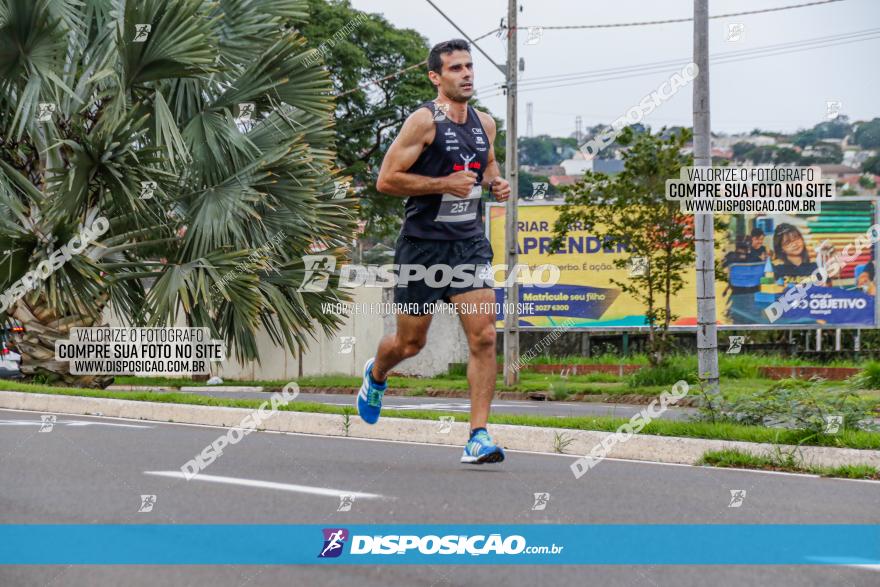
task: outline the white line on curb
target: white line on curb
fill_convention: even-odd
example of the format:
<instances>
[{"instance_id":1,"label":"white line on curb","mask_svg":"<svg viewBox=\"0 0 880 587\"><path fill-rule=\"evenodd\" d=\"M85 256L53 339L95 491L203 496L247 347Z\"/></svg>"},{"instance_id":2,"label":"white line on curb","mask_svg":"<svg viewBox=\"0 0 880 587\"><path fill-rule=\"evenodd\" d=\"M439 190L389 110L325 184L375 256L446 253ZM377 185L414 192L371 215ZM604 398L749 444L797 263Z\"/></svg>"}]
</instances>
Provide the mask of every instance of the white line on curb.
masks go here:
<instances>
[{"instance_id":1,"label":"white line on curb","mask_svg":"<svg viewBox=\"0 0 880 587\"><path fill-rule=\"evenodd\" d=\"M332 497L352 496L356 499L389 499L383 495L318 487L249 479L223 476L208 475L200 473L191 480L261 488L294 492ZM144 471L144 474L156 476L185 479L184 473L178 471Z\"/></svg>"}]
</instances>

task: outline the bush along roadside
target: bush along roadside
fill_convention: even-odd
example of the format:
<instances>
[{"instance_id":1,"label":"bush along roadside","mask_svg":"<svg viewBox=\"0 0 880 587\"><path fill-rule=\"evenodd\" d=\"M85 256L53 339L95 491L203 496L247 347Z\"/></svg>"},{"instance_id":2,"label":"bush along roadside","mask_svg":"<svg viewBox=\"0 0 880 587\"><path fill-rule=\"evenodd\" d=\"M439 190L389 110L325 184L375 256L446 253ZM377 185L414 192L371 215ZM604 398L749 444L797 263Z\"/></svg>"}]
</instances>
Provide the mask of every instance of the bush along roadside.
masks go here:
<instances>
[{"instance_id":1,"label":"bush along roadside","mask_svg":"<svg viewBox=\"0 0 880 587\"><path fill-rule=\"evenodd\" d=\"M719 467L781 471L814 474L826 477L838 477L842 478L880 480L880 470L868 465L847 465L836 467L821 467L805 465L796 455L788 452L780 451L776 454L771 456L760 456L737 450L707 451L697 464Z\"/></svg>"},{"instance_id":2,"label":"bush along roadside","mask_svg":"<svg viewBox=\"0 0 880 587\"><path fill-rule=\"evenodd\" d=\"M864 365L861 371L847 380L851 388L857 390L873 390L880 389L880 362L874 361L870 361Z\"/></svg>"},{"instance_id":3,"label":"bush along roadside","mask_svg":"<svg viewBox=\"0 0 880 587\"><path fill-rule=\"evenodd\" d=\"M880 431L874 420L873 403L860 397L848 389L830 389L821 385L821 380L784 379L773 384L765 390L757 392L749 396L733 400L726 400L720 397L710 399L704 391L698 418L704 421L720 422L724 421L747 425L802 430L807 434L820 435L835 435L847 430Z\"/></svg>"}]
</instances>

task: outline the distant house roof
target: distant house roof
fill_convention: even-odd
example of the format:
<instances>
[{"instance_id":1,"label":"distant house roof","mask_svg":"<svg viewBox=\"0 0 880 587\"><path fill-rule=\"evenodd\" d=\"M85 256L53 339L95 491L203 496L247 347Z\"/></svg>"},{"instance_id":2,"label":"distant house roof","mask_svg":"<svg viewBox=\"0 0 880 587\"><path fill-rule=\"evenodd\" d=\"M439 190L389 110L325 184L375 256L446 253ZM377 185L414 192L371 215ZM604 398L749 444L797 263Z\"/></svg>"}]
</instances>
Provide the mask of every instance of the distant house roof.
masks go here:
<instances>
[{"instance_id":1,"label":"distant house roof","mask_svg":"<svg viewBox=\"0 0 880 587\"><path fill-rule=\"evenodd\" d=\"M568 175L551 175L548 179L551 185L555 186L566 185L574 185L582 176Z\"/></svg>"},{"instance_id":2,"label":"distant house roof","mask_svg":"<svg viewBox=\"0 0 880 587\"><path fill-rule=\"evenodd\" d=\"M858 184L860 178L864 176L861 174L853 174L851 175L846 175L839 178L838 177L838 181L842 183L851 185ZM871 178L878 185L880 185L880 176L876 175L866 174L866 176Z\"/></svg>"},{"instance_id":3,"label":"distant house roof","mask_svg":"<svg viewBox=\"0 0 880 587\"><path fill-rule=\"evenodd\" d=\"M820 164L819 167L823 176L832 175L846 175L860 172L856 168L845 165L835 164Z\"/></svg>"},{"instance_id":4,"label":"distant house roof","mask_svg":"<svg viewBox=\"0 0 880 587\"><path fill-rule=\"evenodd\" d=\"M563 167L559 165L548 165L544 166L528 166L528 169L524 169L524 170L533 175L547 176L554 175L564 175L565 171Z\"/></svg>"}]
</instances>

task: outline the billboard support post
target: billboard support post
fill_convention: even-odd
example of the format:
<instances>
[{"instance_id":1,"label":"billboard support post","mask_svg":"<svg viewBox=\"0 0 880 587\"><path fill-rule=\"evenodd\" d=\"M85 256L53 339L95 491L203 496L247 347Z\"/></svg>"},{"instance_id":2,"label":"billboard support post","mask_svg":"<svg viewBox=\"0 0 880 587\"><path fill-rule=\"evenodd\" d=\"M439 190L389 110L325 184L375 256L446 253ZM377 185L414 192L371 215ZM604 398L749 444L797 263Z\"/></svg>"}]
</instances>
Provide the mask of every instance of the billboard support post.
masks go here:
<instances>
[{"instance_id":1,"label":"billboard support post","mask_svg":"<svg viewBox=\"0 0 880 587\"><path fill-rule=\"evenodd\" d=\"M711 213L697 213L694 219L697 285L697 329L698 375L710 394L719 394L719 379L714 264L714 219ZM708 0L694 0L694 61L699 69L693 90L694 166L711 167L711 135L709 89L708 5Z\"/></svg>"},{"instance_id":2,"label":"billboard support post","mask_svg":"<svg viewBox=\"0 0 880 587\"><path fill-rule=\"evenodd\" d=\"M506 86L507 94L507 118L505 174L510 186L511 192L506 203L505 250L505 261L508 271L516 265L518 259L517 248L518 166L517 140L517 0L508 1ZM515 385L519 380L518 370L513 369L519 359L519 314L516 308L519 301L519 286L514 278L506 289L505 303L507 308L505 314L503 344L504 364L504 385Z\"/></svg>"}]
</instances>

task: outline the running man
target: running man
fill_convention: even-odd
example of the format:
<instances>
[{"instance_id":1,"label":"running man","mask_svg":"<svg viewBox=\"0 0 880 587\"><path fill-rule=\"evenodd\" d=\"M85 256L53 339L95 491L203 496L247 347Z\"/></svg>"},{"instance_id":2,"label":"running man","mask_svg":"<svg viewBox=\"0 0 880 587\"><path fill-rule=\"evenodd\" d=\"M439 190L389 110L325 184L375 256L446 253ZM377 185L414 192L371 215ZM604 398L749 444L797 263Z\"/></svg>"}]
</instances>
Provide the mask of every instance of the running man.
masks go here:
<instances>
[{"instance_id":1,"label":"running man","mask_svg":"<svg viewBox=\"0 0 880 587\"><path fill-rule=\"evenodd\" d=\"M504 451L494 443L486 428L496 381L495 295L486 272L492 261L493 252L483 228L482 188L486 187L498 202L505 202L510 194L509 182L501 178L493 148L497 128L491 115L477 111L467 103L473 95L474 72L469 43L458 39L434 45L428 56L428 77L437 88L437 98L420 106L406 121L386 154L376 184L380 192L406 198L404 224L396 243L394 263L424 266L444 265L465 270L469 276L480 277L465 285L457 278L439 288L428 285L425 281L410 281L406 287L395 287L394 302L406 308L408 313L397 313L397 332L382 338L376 356L367 361L357 403L358 413L366 423L374 424L379 418L388 372L400 362L421 352L432 320L430 306L442 300L457 305L468 305L468 312L458 312L469 346L468 378L471 402L471 434L460 461L466 464L498 463L504 460Z\"/></svg>"}]
</instances>

